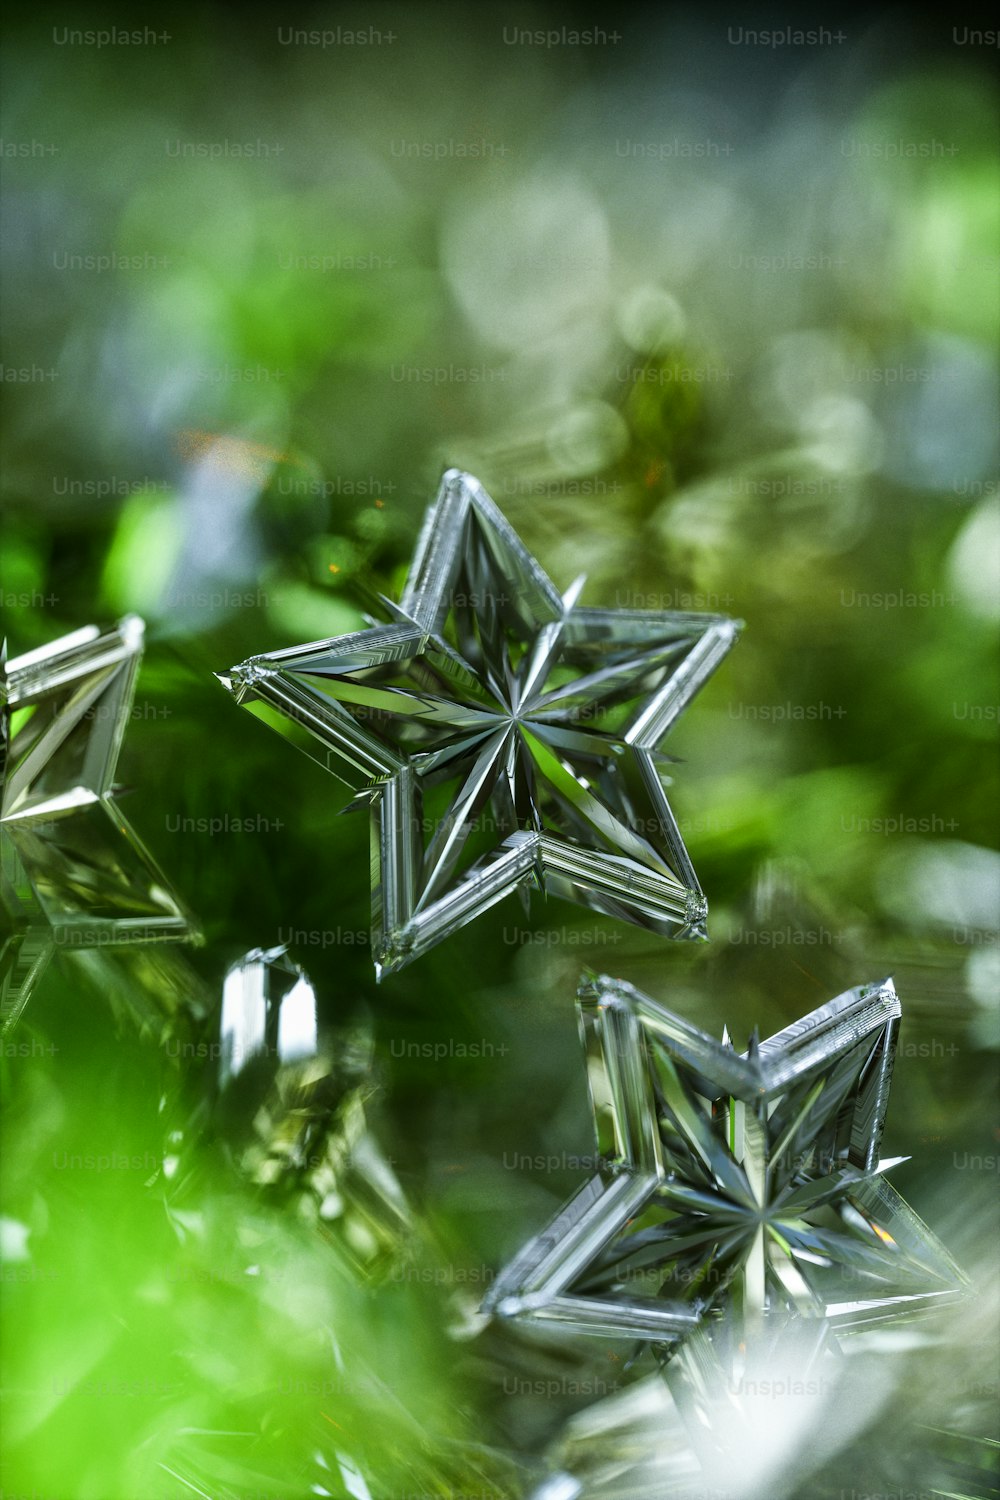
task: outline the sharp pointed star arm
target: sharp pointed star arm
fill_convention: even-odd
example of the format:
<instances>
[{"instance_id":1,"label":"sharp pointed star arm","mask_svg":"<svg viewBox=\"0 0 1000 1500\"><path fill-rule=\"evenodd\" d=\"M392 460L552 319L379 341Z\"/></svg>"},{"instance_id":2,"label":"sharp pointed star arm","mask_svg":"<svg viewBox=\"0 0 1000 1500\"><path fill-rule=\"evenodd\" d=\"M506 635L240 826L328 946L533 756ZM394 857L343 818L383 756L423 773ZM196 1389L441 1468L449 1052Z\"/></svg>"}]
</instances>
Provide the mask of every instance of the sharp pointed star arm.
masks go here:
<instances>
[{"instance_id":1,"label":"sharp pointed star arm","mask_svg":"<svg viewBox=\"0 0 1000 1500\"><path fill-rule=\"evenodd\" d=\"M437 498L425 519L401 607L432 630L438 631L449 606L448 596L461 562L461 550L467 539L466 527L471 514L486 525L479 526L482 545L488 549L499 578L508 578L517 596L543 619L557 619L562 612L562 601L558 592L477 480L458 470L448 470L443 477Z\"/></svg>"},{"instance_id":2,"label":"sharp pointed star arm","mask_svg":"<svg viewBox=\"0 0 1000 1500\"><path fill-rule=\"evenodd\" d=\"M597 1248L630 1222L655 1190L655 1175L620 1176L607 1183L597 1176L579 1191L549 1228L533 1240L492 1285L483 1308L504 1318L529 1314L542 1321L569 1325L578 1331L612 1337L647 1331L652 1324L658 1338L670 1339L697 1326L699 1309L682 1303L631 1297L625 1301L575 1296L567 1291L594 1257Z\"/></svg>"},{"instance_id":3,"label":"sharp pointed star arm","mask_svg":"<svg viewBox=\"0 0 1000 1500\"><path fill-rule=\"evenodd\" d=\"M713 673L732 647L739 632L737 622L728 621L713 626L705 632L670 681L663 686L645 709L641 710L626 732L626 739L637 746L654 748L659 744L685 707Z\"/></svg>"}]
</instances>

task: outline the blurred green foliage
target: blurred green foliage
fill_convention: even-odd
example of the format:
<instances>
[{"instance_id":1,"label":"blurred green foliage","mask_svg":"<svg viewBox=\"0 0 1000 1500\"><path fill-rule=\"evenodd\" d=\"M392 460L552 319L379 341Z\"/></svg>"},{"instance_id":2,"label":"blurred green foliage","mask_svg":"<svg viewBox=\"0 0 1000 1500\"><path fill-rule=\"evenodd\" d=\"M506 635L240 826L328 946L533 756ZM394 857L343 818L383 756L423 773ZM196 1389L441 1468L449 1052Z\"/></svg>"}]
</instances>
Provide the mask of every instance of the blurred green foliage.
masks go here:
<instances>
[{"instance_id":1,"label":"blurred green foliage","mask_svg":"<svg viewBox=\"0 0 1000 1500\"><path fill-rule=\"evenodd\" d=\"M710 945L686 949L553 902L525 916L509 901L376 991L364 940L293 947L332 1015L374 1012L384 1092L377 1128L424 1227L420 1276L375 1292L357 1286L319 1240L207 1165L187 1235L143 1171L67 1172L60 1153L159 1151L165 1058L136 1020L158 1001L134 974L113 985L65 957L48 974L4 1059L4 1214L14 1227L4 1270L6 1493L89 1500L348 1493L350 1464L367 1474L372 1496L521 1494L575 1400L511 1401L500 1375L527 1357L496 1331L453 1343L447 1325L472 1329L478 1286L549 1214L580 1174L507 1164L592 1148L571 998L583 963L632 979L710 1030L768 1034L848 985L894 973L905 1012L886 1151L914 1156L893 1179L975 1275L981 1315L993 1315L987 1171L958 1169L964 1154L997 1159L989 1086L995 1075L998 541L996 104L981 52L949 44L945 23L900 45L898 17L856 22L845 47L746 53L726 42L727 16L635 12L607 49L509 47L502 27L565 24L548 14L412 7L336 17L397 36L367 48L283 46L274 16L177 13L167 43L134 48L57 45L58 17L14 24L5 65L5 151L3 593L11 651L132 609L146 617L150 640L120 771L128 815L202 922L208 942L188 960L210 996L233 958L286 932L367 931L368 829L336 781L236 710L211 675L251 655L353 629L379 593L397 597L425 507L446 464L474 470L560 587L586 570L585 604L723 610L748 622L742 642L672 735L674 807L710 903ZM962 1316L940 1330L942 1378L892 1376L894 1487L952 1482L948 1445L915 1442L916 1424L982 1435L991 1377L987 1331ZM859 1436L822 1483L871 1489L872 1439ZM259 837L172 834L172 820L265 817ZM405 1054L407 1041L479 1044L480 1056L435 1062ZM607 1373L605 1351L529 1356ZM136 257L136 269L96 269L72 257Z\"/></svg>"}]
</instances>

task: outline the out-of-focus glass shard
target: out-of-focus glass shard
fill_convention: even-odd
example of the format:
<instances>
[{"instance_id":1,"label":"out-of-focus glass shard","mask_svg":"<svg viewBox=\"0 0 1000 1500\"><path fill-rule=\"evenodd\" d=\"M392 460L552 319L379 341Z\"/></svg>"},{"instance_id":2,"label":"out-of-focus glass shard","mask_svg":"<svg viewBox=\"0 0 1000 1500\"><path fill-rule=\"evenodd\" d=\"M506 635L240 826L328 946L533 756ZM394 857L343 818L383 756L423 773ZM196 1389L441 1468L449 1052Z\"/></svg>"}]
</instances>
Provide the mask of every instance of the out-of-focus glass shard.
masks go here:
<instances>
[{"instance_id":1,"label":"out-of-focus glass shard","mask_svg":"<svg viewBox=\"0 0 1000 1500\"><path fill-rule=\"evenodd\" d=\"M555 1472L531 1494L531 1500L622 1500L625 1496L655 1500L667 1494L680 1500L706 1500L710 1496L736 1500L785 1499L802 1492L803 1459L808 1472L824 1454L835 1453L852 1427L844 1408L864 1399L865 1386L855 1391L858 1373L833 1345L826 1323L806 1319L774 1326L748 1342L733 1318L704 1322L664 1363L661 1375L638 1379L571 1416L545 1456Z\"/></svg>"},{"instance_id":2,"label":"out-of-focus glass shard","mask_svg":"<svg viewBox=\"0 0 1000 1500\"><path fill-rule=\"evenodd\" d=\"M7 936L0 946L0 1034L13 1026L53 956L54 946L50 930L46 927L32 926Z\"/></svg>"},{"instance_id":3,"label":"out-of-focus glass shard","mask_svg":"<svg viewBox=\"0 0 1000 1500\"><path fill-rule=\"evenodd\" d=\"M366 1105L377 1090L372 1075L373 1038L367 1025L331 1027L320 1024L316 994L311 981L281 947L252 950L229 969L224 982L220 1023L218 1123L243 1175L263 1189L294 1203L300 1215L335 1237L354 1267L372 1276L382 1274L404 1251L413 1229L410 1209L392 1166L370 1128Z\"/></svg>"},{"instance_id":4,"label":"out-of-focus glass shard","mask_svg":"<svg viewBox=\"0 0 1000 1500\"><path fill-rule=\"evenodd\" d=\"M688 1341L663 1359L663 1374L708 1484L737 1497L766 1493L822 1420L837 1382L845 1377L844 1361L832 1353L830 1328L824 1320L806 1318L772 1324L749 1338L738 1317L731 1316L705 1322Z\"/></svg>"},{"instance_id":5,"label":"out-of-focus glass shard","mask_svg":"<svg viewBox=\"0 0 1000 1500\"><path fill-rule=\"evenodd\" d=\"M261 950L253 950L247 957L228 971L224 981L220 1034L221 1057L220 1080L223 1085L243 1072L249 1061L265 1053L268 1007L264 985L266 970ZM280 1008L280 995L275 1002Z\"/></svg>"},{"instance_id":6,"label":"out-of-focus glass shard","mask_svg":"<svg viewBox=\"0 0 1000 1500\"><path fill-rule=\"evenodd\" d=\"M118 806L114 794L115 770L132 703L143 642L143 621L129 615L107 632L91 626L2 664L0 683L3 725L3 780L0 795L0 899L15 941L4 949L3 1025L13 1025L43 967L45 950L80 952L116 945L195 937L192 921Z\"/></svg>"},{"instance_id":7,"label":"out-of-focus glass shard","mask_svg":"<svg viewBox=\"0 0 1000 1500\"><path fill-rule=\"evenodd\" d=\"M499 1315L562 1323L579 1332L636 1337L671 1349L724 1308L748 1338L768 1325L804 1317L844 1331L927 1311L962 1295L966 1279L943 1247L881 1175L892 1163L878 1160L901 1006L891 983L854 988L740 1055L622 981L600 978L582 988L579 1007L602 1168L494 1281L483 1307Z\"/></svg>"},{"instance_id":8,"label":"out-of-focus glass shard","mask_svg":"<svg viewBox=\"0 0 1000 1500\"><path fill-rule=\"evenodd\" d=\"M530 1493L530 1500L624 1500L625 1495L631 1500L708 1500L703 1471L690 1444L685 1425L663 1382L655 1374L617 1389L572 1415L545 1456L554 1471Z\"/></svg>"},{"instance_id":9,"label":"out-of-focus glass shard","mask_svg":"<svg viewBox=\"0 0 1000 1500\"><path fill-rule=\"evenodd\" d=\"M373 950L379 974L399 968L516 888L539 884L550 892L671 937L703 938L706 903L664 792L659 747L678 716L732 647L740 626L720 615L579 608L580 581L562 597L475 478L449 470L425 521L406 588L389 624L251 659L220 677L236 698L275 726L356 790L373 817Z\"/></svg>"}]
</instances>

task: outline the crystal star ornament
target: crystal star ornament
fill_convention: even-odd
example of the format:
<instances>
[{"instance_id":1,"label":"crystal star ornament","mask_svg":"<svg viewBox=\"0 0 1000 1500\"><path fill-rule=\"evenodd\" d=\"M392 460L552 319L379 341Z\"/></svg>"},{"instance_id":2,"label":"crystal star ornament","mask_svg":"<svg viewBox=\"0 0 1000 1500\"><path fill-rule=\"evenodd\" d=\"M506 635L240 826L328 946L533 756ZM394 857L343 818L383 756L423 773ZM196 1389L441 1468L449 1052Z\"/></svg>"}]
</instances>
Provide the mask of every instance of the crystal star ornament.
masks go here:
<instances>
[{"instance_id":1,"label":"crystal star ornament","mask_svg":"<svg viewBox=\"0 0 1000 1500\"><path fill-rule=\"evenodd\" d=\"M0 794L0 898L7 925L0 968L3 1027L12 1026L54 951L83 952L105 947L196 936L187 913L116 803L114 779L121 744L129 721L144 635L143 621L131 615L106 632L93 625L3 663L0 688L3 728L2 790Z\"/></svg>"},{"instance_id":2,"label":"crystal star ornament","mask_svg":"<svg viewBox=\"0 0 1000 1500\"><path fill-rule=\"evenodd\" d=\"M372 815L373 952L379 977L409 962L513 890L532 885L671 937L703 937L706 903L665 794L667 757L658 750L676 719L733 645L740 626L722 615L579 608L580 579L562 596L476 480L455 470L447 472L424 524L408 582L398 607L384 600L391 621L349 635L252 658L219 678L241 704L252 707L348 784Z\"/></svg>"},{"instance_id":3,"label":"crystal star ornament","mask_svg":"<svg viewBox=\"0 0 1000 1500\"><path fill-rule=\"evenodd\" d=\"M726 1310L747 1336L783 1319L813 1318L838 1332L929 1310L962 1294L967 1282L944 1248L881 1175L895 1162L878 1160L901 1008L891 982L852 989L740 1055L726 1037L721 1044L626 983L601 977L581 990L579 1009L602 1167L493 1283L483 1310L564 1325L573 1330L671 1345L695 1331L707 1317Z\"/></svg>"}]
</instances>

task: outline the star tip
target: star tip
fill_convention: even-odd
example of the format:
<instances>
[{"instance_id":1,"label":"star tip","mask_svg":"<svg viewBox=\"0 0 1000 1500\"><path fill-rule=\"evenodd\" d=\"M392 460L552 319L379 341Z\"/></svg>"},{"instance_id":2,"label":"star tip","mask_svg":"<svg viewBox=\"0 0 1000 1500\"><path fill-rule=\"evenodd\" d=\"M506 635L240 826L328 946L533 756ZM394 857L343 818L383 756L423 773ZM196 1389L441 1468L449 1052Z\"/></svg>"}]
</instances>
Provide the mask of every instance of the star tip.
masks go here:
<instances>
[{"instance_id":1,"label":"star tip","mask_svg":"<svg viewBox=\"0 0 1000 1500\"><path fill-rule=\"evenodd\" d=\"M600 977L596 971L587 967L583 967L576 991L577 999L582 1002L587 1001L595 1001L601 993L601 984Z\"/></svg>"},{"instance_id":2,"label":"star tip","mask_svg":"<svg viewBox=\"0 0 1000 1500\"><path fill-rule=\"evenodd\" d=\"M123 640L128 644L139 644L144 640L145 630L145 622L138 614L128 613L118 621L118 630Z\"/></svg>"},{"instance_id":3,"label":"star tip","mask_svg":"<svg viewBox=\"0 0 1000 1500\"><path fill-rule=\"evenodd\" d=\"M507 1296L490 1306L487 1311L496 1317L507 1320L515 1318L523 1312L525 1307L525 1299L514 1296Z\"/></svg>"},{"instance_id":4,"label":"star tip","mask_svg":"<svg viewBox=\"0 0 1000 1500\"><path fill-rule=\"evenodd\" d=\"M879 981L875 981L861 986L860 990L863 997L867 998L883 994L886 998L898 1000L898 996L892 976L888 976Z\"/></svg>"},{"instance_id":5,"label":"star tip","mask_svg":"<svg viewBox=\"0 0 1000 1500\"><path fill-rule=\"evenodd\" d=\"M216 679L228 692L233 693L235 690L235 684L232 675L228 672L222 673L214 673L212 674Z\"/></svg>"},{"instance_id":6,"label":"star tip","mask_svg":"<svg viewBox=\"0 0 1000 1500\"><path fill-rule=\"evenodd\" d=\"M372 932L371 943L376 983L381 984L383 980L405 966L408 961L408 957L395 948L386 946L384 942L380 942Z\"/></svg>"}]
</instances>

